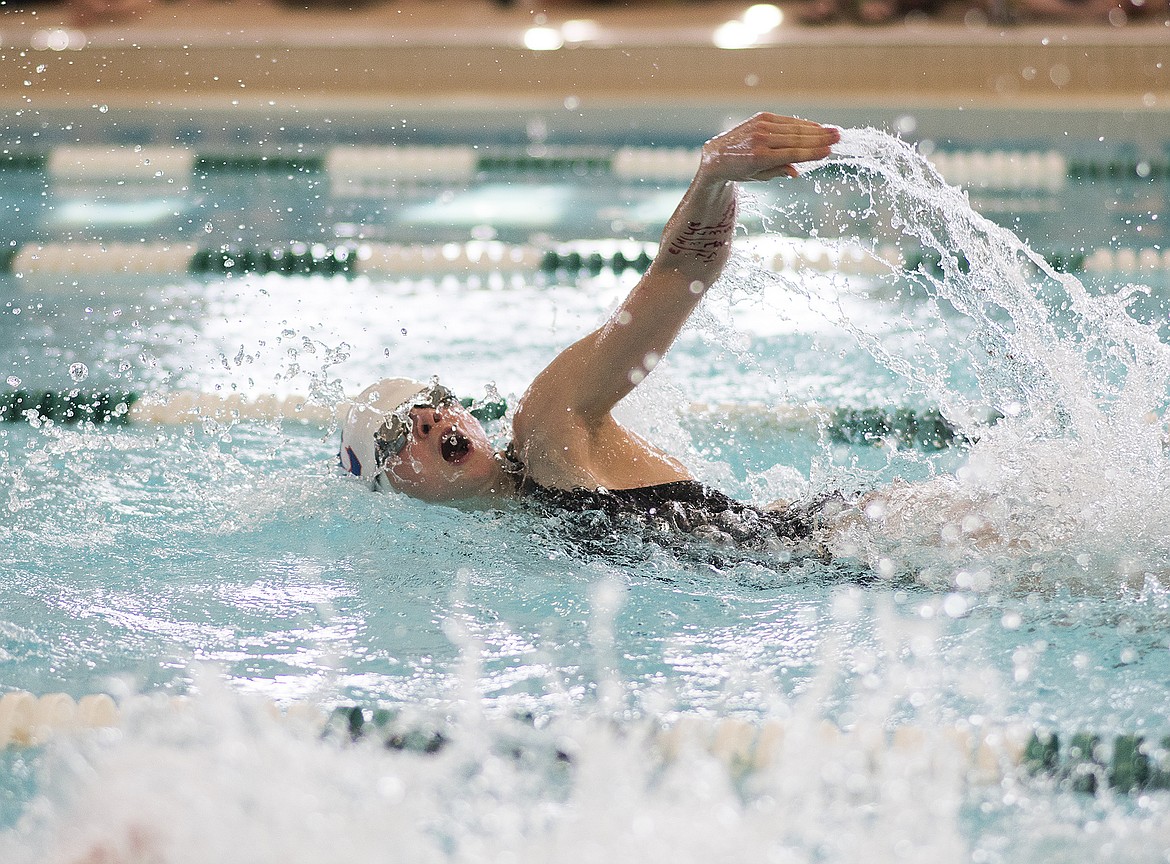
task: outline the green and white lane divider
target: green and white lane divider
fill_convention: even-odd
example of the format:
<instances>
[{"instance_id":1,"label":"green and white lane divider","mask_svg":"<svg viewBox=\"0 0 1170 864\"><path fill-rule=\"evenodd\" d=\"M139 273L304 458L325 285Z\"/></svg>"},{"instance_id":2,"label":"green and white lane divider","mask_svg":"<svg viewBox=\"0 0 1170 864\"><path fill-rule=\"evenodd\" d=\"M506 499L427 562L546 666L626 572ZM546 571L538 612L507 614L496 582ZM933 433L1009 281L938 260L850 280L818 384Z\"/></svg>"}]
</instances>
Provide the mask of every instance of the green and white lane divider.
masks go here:
<instances>
[{"instance_id":1,"label":"green and white lane divider","mask_svg":"<svg viewBox=\"0 0 1170 864\"><path fill-rule=\"evenodd\" d=\"M321 151L295 146L274 148L259 152L199 153L188 147L144 146L62 146L48 152L12 152L0 155L0 170L39 170L61 182L98 182L109 180L176 183L217 174L302 174L325 175L339 192L350 186L360 193L363 182L440 183L465 182L482 175L584 176L606 174L688 180L698 165L699 150L662 150L655 148L610 148L571 146L528 148L489 146L340 146ZM637 175L628 173L634 165L647 168Z\"/></svg>"},{"instance_id":2,"label":"green and white lane divider","mask_svg":"<svg viewBox=\"0 0 1170 864\"><path fill-rule=\"evenodd\" d=\"M302 396L281 397L271 394L261 394L248 397L238 393L226 394L180 391L164 395L145 395L128 391L85 391L73 389L59 392L15 390L0 394L0 422L111 425L132 424L180 425L209 421L232 423L243 421L295 422L327 426L340 417L345 405L330 407L314 403Z\"/></svg>"},{"instance_id":3,"label":"green and white lane divider","mask_svg":"<svg viewBox=\"0 0 1170 864\"><path fill-rule=\"evenodd\" d=\"M270 173L327 175L336 192L362 194L378 182L451 183L492 175L579 176L608 175L632 181L689 182L699 164L701 149L692 147L606 147L535 144L527 147L488 145L421 146L417 145L337 146L325 149L288 145L247 152L203 153L183 146L63 146L50 150L0 153L0 170L40 170L63 182L112 180L174 183L215 174ZM1170 163L1157 159L1070 159L1057 150L934 150L928 158L948 182L976 189L1056 192L1069 180L1125 180L1144 181L1170 179Z\"/></svg>"},{"instance_id":4,"label":"green and white lane divider","mask_svg":"<svg viewBox=\"0 0 1170 864\"><path fill-rule=\"evenodd\" d=\"M463 276L498 273L529 274L538 273L575 278L604 273L646 272L658 251L656 243L618 240L579 240L544 246L486 241L423 244L295 242L263 247L221 246L201 247L185 242L135 243L109 242L31 243L0 250L0 270L24 278L93 275L122 276L152 275L210 277L273 273L280 276L373 277L444 275ZM942 273L939 257L920 251L903 251L890 244L873 247L808 238L769 237L743 244L775 272L805 269L849 275L880 275L899 270ZM1170 248L1146 247L1051 253L1043 256L1053 268L1063 272L1150 273L1170 271Z\"/></svg>"},{"instance_id":5,"label":"green and white lane divider","mask_svg":"<svg viewBox=\"0 0 1170 864\"><path fill-rule=\"evenodd\" d=\"M295 422L326 427L343 418L347 403L329 407L300 396L279 397L272 394L247 395L180 391L164 395L145 395L130 391L86 391L72 389L59 392L16 390L0 393L0 422L111 425L137 424L182 425L211 421L223 424L243 422ZM969 439L935 409L913 409L904 407L828 408L810 405L690 404L689 415L713 415L733 421L771 427L780 432L817 435L823 433L836 443L864 446L890 446L928 450L938 450L970 443ZM507 407L502 399L480 403L464 402L482 421L502 418ZM984 421L990 426L1001 418L992 415Z\"/></svg>"},{"instance_id":6,"label":"green and white lane divider","mask_svg":"<svg viewBox=\"0 0 1170 864\"><path fill-rule=\"evenodd\" d=\"M210 276L252 273L294 276L312 275L337 276L496 272L533 272L539 269L546 250L533 247L474 241L465 243L403 245L374 243L352 244L292 243L263 248L201 247L185 243L60 243L28 244L0 257L0 268L23 277L41 275L173 275Z\"/></svg>"},{"instance_id":7,"label":"green and white lane divider","mask_svg":"<svg viewBox=\"0 0 1170 864\"><path fill-rule=\"evenodd\" d=\"M1010 773L1043 777L1060 782L1071 790L1092 793L1107 787L1121 793L1170 790L1170 736L1159 738L1150 735L1077 733L1067 737L1051 731L1013 725L975 729L969 725L929 728L907 724L890 729L862 726L843 729L827 721L800 734L825 753L859 751L870 757L857 765L939 752L957 756L972 783L997 783ZM191 709L189 698L136 696L120 704L107 694L91 694L76 700L64 692L37 696L26 691L13 691L0 696L0 748L41 746L58 737L121 727L126 714L140 708L164 708L178 716ZM783 721L752 722L733 718L713 719L687 714L668 724L651 719L630 725L622 734L643 736L648 748L667 764L690 752L707 752L738 775L781 766L787 737L794 733ZM388 750L428 754L444 750L458 735L454 728L405 720L397 711L352 705L327 709L300 702L284 709L264 701L264 711L275 719L295 723L326 739L342 743L364 741L380 744ZM557 749L551 756L571 764L574 754Z\"/></svg>"},{"instance_id":8,"label":"green and white lane divider","mask_svg":"<svg viewBox=\"0 0 1170 864\"><path fill-rule=\"evenodd\" d=\"M583 241L549 248L492 241L471 241L463 243L415 244L360 243L356 244L291 243L259 248L232 246L200 247L186 243L32 243L0 253L0 272L10 272L21 277L85 275L187 275L200 277L251 274L342 276L346 277L445 274L558 272L577 262L577 272L596 266L597 272L607 268L618 271L648 267L657 245L627 243L603 255L599 247L615 247L619 244Z\"/></svg>"},{"instance_id":9,"label":"green and white lane divider","mask_svg":"<svg viewBox=\"0 0 1170 864\"><path fill-rule=\"evenodd\" d=\"M63 146L46 153L11 153L0 155L0 170L42 170L52 178L64 182L116 180L144 182L159 181L171 183L214 174L235 173L326 174L337 191L345 192L347 186L359 193L366 181L434 183L466 182L482 175L535 175L544 177L612 175L624 179L689 181L699 164L700 152L697 148L613 148L578 146L503 147L497 146L405 146L338 146L314 153L295 146L257 153L198 153L190 148L157 146Z\"/></svg>"},{"instance_id":10,"label":"green and white lane divider","mask_svg":"<svg viewBox=\"0 0 1170 864\"><path fill-rule=\"evenodd\" d=\"M813 733L814 741L806 742L827 752L859 750L868 755L870 765L884 759L902 760L936 750L947 750L959 757L973 783L994 784L1011 772L1056 780L1074 791L1092 794L1106 787L1122 793L1170 789L1170 735L1158 739L1136 734L1102 735L1076 732L1065 741L1059 733L1019 725L999 726L977 730L965 724L938 728L904 725L889 730L874 726L859 726L843 729L825 720ZM688 750L703 749L738 775L780 765L789 729L782 721L752 722L734 718L718 719L686 714L668 725L647 721L642 727L650 746L665 762L674 762ZM325 736L341 734L352 740L372 739L392 749L434 754L445 747L455 734L433 726L404 724L394 711L348 706L334 709L325 725ZM556 758L571 762L571 755L558 751Z\"/></svg>"}]
</instances>

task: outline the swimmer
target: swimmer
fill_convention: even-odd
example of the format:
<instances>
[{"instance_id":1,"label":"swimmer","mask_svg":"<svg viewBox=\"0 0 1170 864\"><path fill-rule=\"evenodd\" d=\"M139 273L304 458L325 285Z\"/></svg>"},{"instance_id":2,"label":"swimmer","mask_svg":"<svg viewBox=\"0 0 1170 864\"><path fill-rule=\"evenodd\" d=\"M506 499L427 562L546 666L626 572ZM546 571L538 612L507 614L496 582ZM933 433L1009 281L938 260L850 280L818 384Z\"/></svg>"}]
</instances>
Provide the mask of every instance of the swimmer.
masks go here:
<instances>
[{"instance_id":1,"label":"swimmer","mask_svg":"<svg viewBox=\"0 0 1170 864\"><path fill-rule=\"evenodd\" d=\"M814 531L818 508L757 509L698 483L682 463L616 421L611 410L641 381L668 349L728 260L736 223L738 183L799 177L798 165L828 157L839 130L806 120L760 113L705 143L696 175L664 230L658 255L635 287L604 324L559 353L526 389L514 412L511 442L504 452L495 452L482 425L435 379L429 384L397 377L369 386L353 403L341 430L341 467L377 488L391 488L424 501L490 507L505 499L520 497L571 510L644 514L672 529L755 546L805 539Z\"/></svg>"}]
</instances>

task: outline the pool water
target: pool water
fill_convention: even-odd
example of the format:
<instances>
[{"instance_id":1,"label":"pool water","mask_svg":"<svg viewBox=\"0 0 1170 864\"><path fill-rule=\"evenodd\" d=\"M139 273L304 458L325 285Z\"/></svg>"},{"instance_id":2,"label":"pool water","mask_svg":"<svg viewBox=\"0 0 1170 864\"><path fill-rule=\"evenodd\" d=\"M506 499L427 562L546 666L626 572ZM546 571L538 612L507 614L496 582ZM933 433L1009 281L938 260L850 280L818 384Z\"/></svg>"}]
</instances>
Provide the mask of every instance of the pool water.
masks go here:
<instances>
[{"instance_id":1,"label":"pool water","mask_svg":"<svg viewBox=\"0 0 1170 864\"><path fill-rule=\"evenodd\" d=\"M622 537L606 555L584 555L545 518L510 510L471 513L368 492L337 471L335 428L272 421L176 426L8 424L0 428L0 685L37 692L190 695L187 709L139 702L119 730L0 755L0 859L74 862L94 853L156 855L167 861L317 861L339 855L431 861L743 860L812 861L1160 861L1170 844L1167 792L1083 794L1067 783L1020 773L982 780L950 732L1021 727L1100 734L1167 734L1170 617L1167 471L1159 422L1168 394L1164 273L1096 274L1082 282L1043 269L1014 238L989 227L892 138L855 130L832 166L761 194L745 215L745 249L672 352L619 413L729 494L759 503L832 489L880 489L899 479L929 494L892 505L887 526L852 535L835 562L711 561ZM537 273L488 286L450 277L9 277L0 328L0 366L12 387L305 393L325 405L385 374L442 375L457 392L478 396L490 382L513 401L554 352L597 324L637 278L630 272L572 279ZM571 184L492 178L465 188L412 187L389 200L305 196L303 179L226 184L164 201L155 190L53 190L36 204L44 178L17 177L30 204L6 207L16 240L208 236L211 244L339 238L357 226L371 238L603 238L653 240L682 188L594 178ZM1040 252L1159 242L1166 214L1164 181L1115 180L973 203ZM869 275L765 271L745 250L770 235L933 248L941 270L876 269ZM441 731L438 754L402 752L272 719L258 703L395 709L405 727ZM664 762L653 731L691 720L711 727L734 718L785 729L780 759L744 773L694 747ZM823 418L838 408L940 409L973 444L936 449L843 441ZM883 736L907 727L925 736L921 747L862 747L864 730ZM973 512L1004 542L982 543L964 521ZM1145 286L1126 306L1111 302L1132 282Z\"/></svg>"}]
</instances>

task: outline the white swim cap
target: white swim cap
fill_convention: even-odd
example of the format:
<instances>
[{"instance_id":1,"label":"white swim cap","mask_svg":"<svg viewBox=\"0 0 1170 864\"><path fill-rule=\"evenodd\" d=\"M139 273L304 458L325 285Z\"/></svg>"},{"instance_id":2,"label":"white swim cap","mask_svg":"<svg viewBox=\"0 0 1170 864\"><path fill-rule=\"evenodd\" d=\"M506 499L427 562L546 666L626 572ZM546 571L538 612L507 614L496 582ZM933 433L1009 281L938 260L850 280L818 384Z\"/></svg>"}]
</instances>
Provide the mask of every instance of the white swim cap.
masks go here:
<instances>
[{"instance_id":1,"label":"white swim cap","mask_svg":"<svg viewBox=\"0 0 1170 864\"><path fill-rule=\"evenodd\" d=\"M372 483L376 482L383 466L376 465L375 448L375 436L389 417L405 403L429 388L429 384L406 378L389 378L370 386L352 401L348 414L343 424L339 457L342 467L352 474Z\"/></svg>"}]
</instances>

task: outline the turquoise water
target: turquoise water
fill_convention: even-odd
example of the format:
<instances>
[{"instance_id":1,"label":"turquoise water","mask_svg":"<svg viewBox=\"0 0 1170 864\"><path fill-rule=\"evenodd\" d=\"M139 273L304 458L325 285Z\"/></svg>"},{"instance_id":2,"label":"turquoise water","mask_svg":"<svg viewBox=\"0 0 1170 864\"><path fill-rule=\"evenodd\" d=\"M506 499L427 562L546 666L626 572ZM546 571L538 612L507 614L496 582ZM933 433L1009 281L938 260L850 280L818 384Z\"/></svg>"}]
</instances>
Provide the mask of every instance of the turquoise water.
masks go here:
<instances>
[{"instance_id":1,"label":"turquoise water","mask_svg":"<svg viewBox=\"0 0 1170 864\"><path fill-rule=\"evenodd\" d=\"M721 568L627 538L609 556L583 555L546 521L521 512L469 513L366 492L335 470L335 429L294 424L0 428L0 681L5 689L193 696L188 712L142 706L117 733L4 753L0 777L3 861L72 861L101 842L122 850L142 843L168 861L316 861L341 854L429 861L741 860L822 861L977 861L1160 860L1170 836L1166 794L1084 796L1045 779L978 780L944 732L1018 725L1070 732L1165 734L1170 666L1166 470L1158 428L1142 419L1166 401L1165 346L1157 340L1166 274L1093 277L1087 293L1033 267L949 197L914 202L897 182L907 157L872 135L851 137L853 173L829 172L763 195L745 233L788 235L919 241L928 229L999 279L994 285L965 275L766 273L746 258L714 292L694 325L621 415L685 460L700 477L756 503L832 488L878 488L898 477L934 490L895 529L869 532L837 565L742 562ZM457 279L9 277L0 328L0 369L24 386L307 393L325 404L383 374L442 375L460 392L477 396L490 380L512 400L555 351L600 321L635 277L607 274L572 282L537 275L478 290ZM165 236L228 209L208 235L237 242L367 223L389 236L465 239L475 227L445 217L411 222L411 207L458 207L461 195L486 196L512 207L529 191L520 177L503 182L407 191L392 206L371 200L299 199L292 181L224 185L163 211L147 193L122 212L162 213L148 228L86 223L85 231ZM1044 251L1161 237L1165 181L1073 184L1064 194L1002 196L982 210ZM543 225L492 225L507 240L609 236L652 239L681 189L597 180L563 188L572 206ZM940 407L979 443L937 451L841 443L824 425L775 419L764 407ZM339 743L258 712L251 700L392 708L453 742L435 757ZM741 777L698 751L664 765L645 730L682 718L783 725L784 760ZM922 729L932 746L877 756L823 737L823 720L845 729ZM993 522L1008 544L940 543L954 501ZM1150 288L1123 318L1093 303L1131 281ZM38 240L67 236L23 223ZM988 408L1008 416L987 428ZM865 160L890 166L886 181Z\"/></svg>"}]
</instances>

